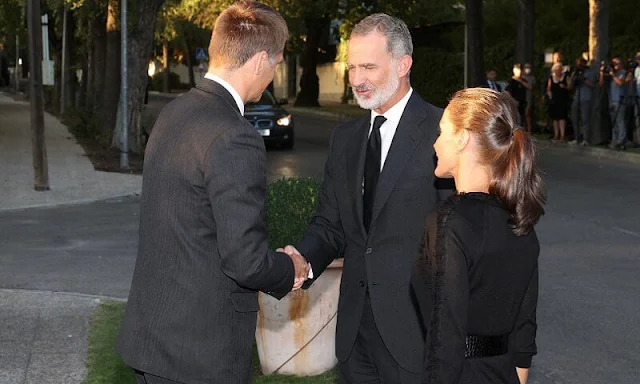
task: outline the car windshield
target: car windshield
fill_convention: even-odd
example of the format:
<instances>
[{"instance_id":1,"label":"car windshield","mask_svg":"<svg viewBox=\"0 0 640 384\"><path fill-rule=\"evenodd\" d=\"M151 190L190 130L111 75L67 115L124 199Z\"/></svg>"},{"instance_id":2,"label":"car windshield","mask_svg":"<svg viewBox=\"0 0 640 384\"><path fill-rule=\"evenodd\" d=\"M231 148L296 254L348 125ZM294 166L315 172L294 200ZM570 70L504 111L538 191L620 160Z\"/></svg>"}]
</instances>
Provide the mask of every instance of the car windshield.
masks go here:
<instances>
[{"instance_id":1,"label":"car windshield","mask_svg":"<svg viewBox=\"0 0 640 384\"><path fill-rule=\"evenodd\" d=\"M267 105L272 106L277 104L272 94L267 90L265 90L262 95L260 100L258 102L250 103L246 104L249 106L256 105Z\"/></svg>"}]
</instances>

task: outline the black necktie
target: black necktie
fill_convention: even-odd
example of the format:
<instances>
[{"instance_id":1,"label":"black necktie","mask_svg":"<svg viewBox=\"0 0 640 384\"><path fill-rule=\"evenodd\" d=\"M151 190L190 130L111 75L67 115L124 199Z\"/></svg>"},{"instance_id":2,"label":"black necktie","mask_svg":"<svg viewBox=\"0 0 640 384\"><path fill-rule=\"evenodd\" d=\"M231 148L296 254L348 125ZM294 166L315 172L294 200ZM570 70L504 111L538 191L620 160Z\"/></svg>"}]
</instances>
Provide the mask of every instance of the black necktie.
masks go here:
<instances>
[{"instance_id":1,"label":"black necktie","mask_svg":"<svg viewBox=\"0 0 640 384\"><path fill-rule=\"evenodd\" d=\"M375 117L370 135L368 140L365 164L364 177L364 195L363 197L364 207L363 224L368 232L371 220L376 188L380 172L381 156L381 145L380 126L386 121L385 117L380 115Z\"/></svg>"}]
</instances>

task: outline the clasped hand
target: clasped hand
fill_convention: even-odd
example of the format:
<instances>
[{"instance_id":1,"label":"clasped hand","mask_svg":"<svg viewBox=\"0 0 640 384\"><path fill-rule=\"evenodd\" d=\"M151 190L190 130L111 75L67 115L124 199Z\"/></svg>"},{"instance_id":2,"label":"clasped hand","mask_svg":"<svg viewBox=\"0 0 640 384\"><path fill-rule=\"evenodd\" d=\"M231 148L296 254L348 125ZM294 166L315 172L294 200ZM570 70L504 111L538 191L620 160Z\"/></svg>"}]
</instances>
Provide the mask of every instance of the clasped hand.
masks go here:
<instances>
[{"instance_id":1,"label":"clasped hand","mask_svg":"<svg viewBox=\"0 0 640 384\"><path fill-rule=\"evenodd\" d=\"M310 267L309 263L307 261L295 247L291 245L288 245L284 248L279 248L275 251L286 253L292 260L294 265L295 275L294 284L292 290L293 291L300 289L304 283L309 277Z\"/></svg>"}]
</instances>

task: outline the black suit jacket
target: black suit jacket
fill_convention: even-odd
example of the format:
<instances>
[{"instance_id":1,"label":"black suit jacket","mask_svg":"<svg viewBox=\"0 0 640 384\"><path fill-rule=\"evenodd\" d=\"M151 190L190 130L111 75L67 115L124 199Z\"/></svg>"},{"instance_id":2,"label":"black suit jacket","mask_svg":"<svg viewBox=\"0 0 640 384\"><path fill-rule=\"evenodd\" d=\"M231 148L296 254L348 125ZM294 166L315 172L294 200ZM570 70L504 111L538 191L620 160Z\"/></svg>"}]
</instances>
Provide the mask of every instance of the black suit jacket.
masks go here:
<instances>
[{"instance_id":1,"label":"black suit jacket","mask_svg":"<svg viewBox=\"0 0 640 384\"><path fill-rule=\"evenodd\" d=\"M493 83L496 85L498 93L503 91L503 89L500 83L496 82ZM487 80L485 80L484 88L485 87L490 89L489 81Z\"/></svg>"},{"instance_id":2,"label":"black suit jacket","mask_svg":"<svg viewBox=\"0 0 640 384\"><path fill-rule=\"evenodd\" d=\"M263 140L251 124L244 119L230 93L217 83L204 79L199 86L168 104L161 112L151 134L145 154L138 253L130 294L116 349L127 364L136 369L183 383L249 383L252 369L252 351L258 310L257 291L262 290L281 298L292 288L294 277L293 263L287 255L269 250L264 222L264 207L266 194L265 151Z\"/></svg>"},{"instance_id":3,"label":"black suit jacket","mask_svg":"<svg viewBox=\"0 0 640 384\"><path fill-rule=\"evenodd\" d=\"M349 357L356 338L367 288L378 329L385 344L395 359L403 368L413 372L422 372L424 339L410 284L412 261L417 254L425 217L434 207L439 198L435 185L433 145L438 134L438 125L443 110L427 103L414 90L400 121L378 182L369 233L365 231L363 224L363 202L362 187L367 140L370 127L370 114L335 128L332 136L317 213L298 247L311 263L315 276L319 275L334 258L345 255L338 310L336 345L336 353L339 360L344 361Z\"/></svg>"}]
</instances>

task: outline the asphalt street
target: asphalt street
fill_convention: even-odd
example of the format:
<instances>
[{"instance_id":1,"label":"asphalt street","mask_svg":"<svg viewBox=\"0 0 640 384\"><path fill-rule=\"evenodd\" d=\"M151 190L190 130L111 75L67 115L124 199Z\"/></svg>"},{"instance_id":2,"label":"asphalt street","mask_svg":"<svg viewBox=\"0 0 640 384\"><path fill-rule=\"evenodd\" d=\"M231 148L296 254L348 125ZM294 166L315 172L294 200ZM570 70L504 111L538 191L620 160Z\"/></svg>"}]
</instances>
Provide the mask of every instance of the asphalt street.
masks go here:
<instances>
[{"instance_id":1,"label":"asphalt street","mask_svg":"<svg viewBox=\"0 0 640 384\"><path fill-rule=\"evenodd\" d=\"M640 166L588 157L573 156L559 148L542 148L540 158L548 188L547 212L537 228L541 244L538 355L534 360L531 383L635 384L640 373L640 331L637 326L640 303L637 296L640 289ZM0 288L33 291L52 291L126 298L135 260L139 206L139 198L123 198L89 204L0 212ZM335 120L299 115L296 119L296 144L294 150L269 149L269 180L293 176L321 176L326 154L326 145Z\"/></svg>"}]
</instances>

